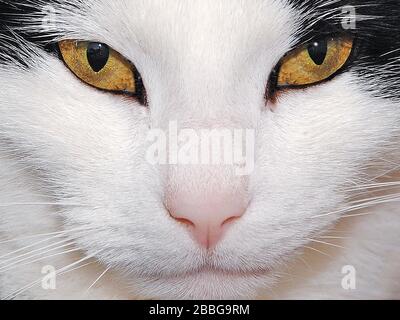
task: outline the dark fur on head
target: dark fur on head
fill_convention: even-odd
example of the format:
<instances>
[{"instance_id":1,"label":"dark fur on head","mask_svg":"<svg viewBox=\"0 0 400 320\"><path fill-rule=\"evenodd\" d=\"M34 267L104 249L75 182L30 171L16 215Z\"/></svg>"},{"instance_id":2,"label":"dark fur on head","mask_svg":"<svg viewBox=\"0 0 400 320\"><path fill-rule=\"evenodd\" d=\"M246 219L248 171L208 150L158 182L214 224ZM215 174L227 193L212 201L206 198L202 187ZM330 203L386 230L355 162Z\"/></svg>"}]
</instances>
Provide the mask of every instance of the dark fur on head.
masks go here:
<instances>
[{"instance_id":1,"label":"dark fur on head","mask_svg":"<svg viewBox=\"0 0 400 320\"><path fill-rule=\"evenodd\" d=\"M356 38L357 50L352 62L347 69L358 73L363 84L369 84L366 88L381 97L400 99L400 9L399 0L339 0L329 1L313 0L309 1L299 0L289 0L290 4L300 11L304 17L303 29L298 35L299 43L303 43L325 34L340 32L345 32L352 35ZM40 8L34 13L31 0L13 1L0 0L0 63L2 58L1 53L13 56L8 43L12 42L13 33L9 30L15 28L20 29L27 17L33 14L40 14ZM43 47L43 49L51 50L51 35L38 34L35 30L17 31L24 39ZM354 8L356 15L356 29L343 30L342 23L346 17L342 9L348 5ZM57 1L49 0L48 3L56 6Z\"/></svg>"}]
</instances>

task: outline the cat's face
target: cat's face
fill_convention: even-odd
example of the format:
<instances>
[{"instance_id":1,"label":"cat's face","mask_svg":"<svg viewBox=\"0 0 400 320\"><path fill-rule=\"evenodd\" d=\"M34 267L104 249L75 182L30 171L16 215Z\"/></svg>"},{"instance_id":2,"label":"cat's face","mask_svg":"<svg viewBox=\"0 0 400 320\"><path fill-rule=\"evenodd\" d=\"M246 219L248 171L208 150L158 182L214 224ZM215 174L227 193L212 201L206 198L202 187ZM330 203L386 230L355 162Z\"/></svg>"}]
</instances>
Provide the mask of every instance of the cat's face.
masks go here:
<instances>
[{"instance_id":1,"label":"cat's face","mask_svg":"<svg viewBox=\"0 0 400 320\"><path fill-rule=\"evenodd\" d=\"M301 88L270 90L271 74L285 55L310 40L323 28L317 23L314 31L311 25L317 21L328 27L326 37L335 37L343 15L342 7L350 2L339 1L329 5L316 1L287 1L283 0L215 1L92 0L88 1L61 1L52 4L57 11L57 25L48 27L65 39L83 40L107 44L134 64L141 76L146 92L147 104L122 94L113 94L88 86L76 77L56 55L26 45L24 60L30 67L24 70L15 63L0 67L0 101L2 148L8 148L25 164L35 168L35 172L45 191L62 203L71 203L77 206L59 206L64 229L85 228L71 233L72 238L87 254L93 254L105 265L124 275L133 291L147 297L192 298L247 298L255 295L257 289L271 285L284 266L315 236L326 230L338 220L348 194L345 190L358 180L366 168L379 157L393 137L400 115L394 93L400 82L382 72L391 64L396 67L392 54L376 63L376 58L392 48L374 49L379 23L361 19L354 30L339 30L355 41L352 54L345 69L327 81ZM254 169L248 175L235 175L232 165L176 165L151 163L146 156L151 143L146 139L153 128L166 129L175 121L180 128L203 129L254 129ZM28 28L42 28L37 14L30 22ZM370 12L355 1L355 9L366 15ZM382 1L388 8L391 1Z\"/></svg>"}]
</instances>

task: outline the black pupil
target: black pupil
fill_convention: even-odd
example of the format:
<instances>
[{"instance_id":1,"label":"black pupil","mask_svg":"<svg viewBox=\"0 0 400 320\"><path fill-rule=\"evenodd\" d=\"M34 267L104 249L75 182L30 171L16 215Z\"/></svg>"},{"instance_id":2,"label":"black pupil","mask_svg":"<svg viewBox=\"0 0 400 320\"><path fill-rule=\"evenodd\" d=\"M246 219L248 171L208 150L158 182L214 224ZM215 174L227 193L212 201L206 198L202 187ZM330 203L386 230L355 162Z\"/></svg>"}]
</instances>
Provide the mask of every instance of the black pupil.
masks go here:
<instances>
[{"instance_id":1,"label":"black pupil","mask_svg":"<svg viewBox=\"0 0 400 320\"><path fill-rule=\"evenodd\" d=\"M321 41L316 41L309 46L308 49L309 54L312 60L318 65L322 65L326 58L328 50L328 44L327 40L319 40Z\"/></svg>"},{"instance_id":2,"label":"black pupil","mask_svg":"<svg viewBox=\"0 0 400 320\"><path fill-rule=\"evenodd\" d=\"M90 65L93 70L93 71L98 72L102 70L108 62L109 58L110 51L109 47L105 44L99 43L89 43L87 50L87 58Z\"/></svg>"}]
</instances>

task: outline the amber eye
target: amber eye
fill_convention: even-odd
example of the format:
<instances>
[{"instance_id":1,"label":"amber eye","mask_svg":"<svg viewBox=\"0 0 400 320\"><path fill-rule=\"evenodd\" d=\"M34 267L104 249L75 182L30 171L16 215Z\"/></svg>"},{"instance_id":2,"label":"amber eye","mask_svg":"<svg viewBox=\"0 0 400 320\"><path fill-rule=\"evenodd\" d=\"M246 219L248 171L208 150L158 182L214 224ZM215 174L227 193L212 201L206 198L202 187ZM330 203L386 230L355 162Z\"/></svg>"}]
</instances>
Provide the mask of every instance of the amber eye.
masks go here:
<instances>
[{"instance_id":1,"label":"amber eye","mask_svg":"<svg viewBox=\"0 0 400 320\"><path fill-rule=\"evenodd\" d=\"M280 64L277 82L278 88L287 87L305 86L315 84L334 76L339 70L343 68L351 55L353 47L353 39L345 37L338 37L319 40L295 50L284 57Z\"/></svg>"},{"instance_id":2,"label":"amber eye","mask_svg":"<svg viewBox=\"0 0 400 320\"><path fill-rule=\"evenodd\" d=\"M137 94L138 87L136 71L133 65L119 53L109 47L105 44L92 42L69 40L59 41L59 47L63 60L70 70L79 78L86 83L99 89L117 92L123 92L131 94Z\"/></svg>"}]
</instances>

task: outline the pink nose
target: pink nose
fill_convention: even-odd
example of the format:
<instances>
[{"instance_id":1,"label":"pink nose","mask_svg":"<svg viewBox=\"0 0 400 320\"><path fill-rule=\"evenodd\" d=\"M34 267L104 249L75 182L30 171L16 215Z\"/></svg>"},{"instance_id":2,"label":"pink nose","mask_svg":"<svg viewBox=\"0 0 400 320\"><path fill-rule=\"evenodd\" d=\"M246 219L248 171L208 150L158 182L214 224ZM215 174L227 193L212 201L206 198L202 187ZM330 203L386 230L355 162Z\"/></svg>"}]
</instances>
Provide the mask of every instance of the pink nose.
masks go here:
<instances>
[{"instance_id":1,"label":"pink nose","mask_svg":"<svg viewBox=\"0 0 400 320\"><path fill-rule=\"evenodd\" d=\"M194 239L203 247L209 249L215 247L222 238L224 234L231 225L245 213L248 203L246 203L240 195L224 195L216 194L206 196L192 195L182 195L169 201L167 206L171 216L176 220L187 225Z\"/></svg>"}]
</instances>

